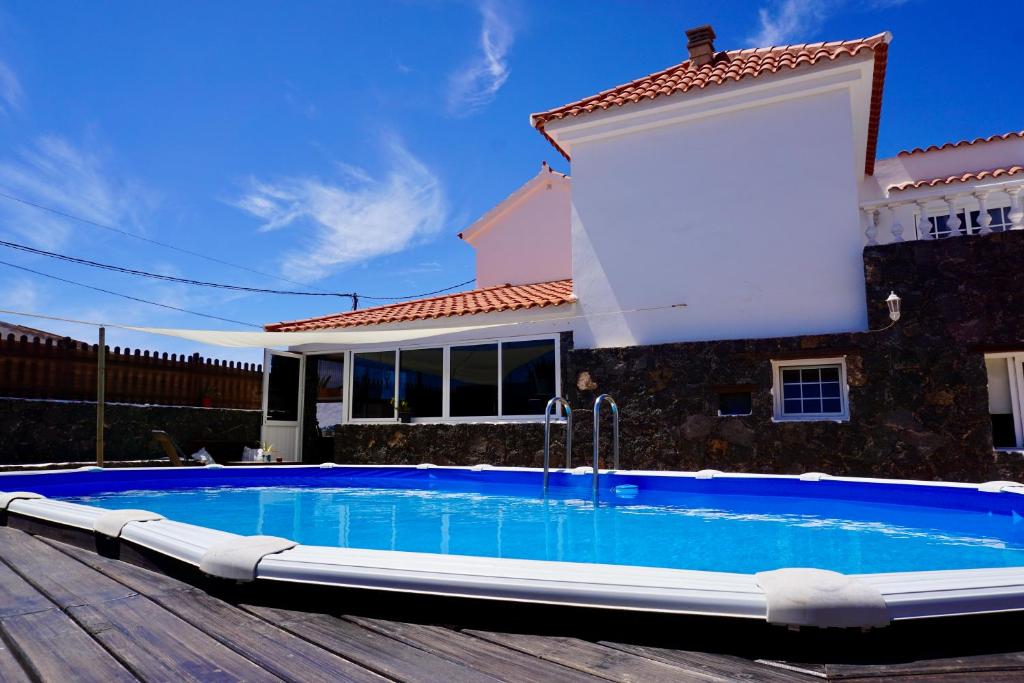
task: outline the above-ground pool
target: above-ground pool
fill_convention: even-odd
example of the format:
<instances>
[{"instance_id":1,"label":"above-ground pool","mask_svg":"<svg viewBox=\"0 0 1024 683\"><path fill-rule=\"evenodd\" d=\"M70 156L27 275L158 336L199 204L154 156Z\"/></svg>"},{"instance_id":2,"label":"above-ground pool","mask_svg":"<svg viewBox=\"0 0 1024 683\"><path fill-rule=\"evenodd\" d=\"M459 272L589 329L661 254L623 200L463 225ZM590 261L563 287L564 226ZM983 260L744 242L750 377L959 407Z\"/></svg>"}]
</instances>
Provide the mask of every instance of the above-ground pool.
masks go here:
<instances>
[{"instance_id":1,"label":"above-ground pool","mask_svg":"<svg viewBox=\"0 0 1024 683\"><path fill-rule=\"evenodd\" d=\"M251 552L251 578L590 606L763 617L778 623L876 626L891 619L1024 609L1024 487L1008 482L977 485L849 479L815 475L793 477L696 473L602 472L596 499L589 470L552 471L548 491L542 491L540 470L503 468L298 466L274 467L76 471L0 475L0 490L31 492L46 498L10 501L8 514L92 530L106 510L147 510L154 515L105 515L124 541L167 554L217 575L209 558L232 550L239 537L270 536L286 539Z\"/></svg>"}]
</instances>

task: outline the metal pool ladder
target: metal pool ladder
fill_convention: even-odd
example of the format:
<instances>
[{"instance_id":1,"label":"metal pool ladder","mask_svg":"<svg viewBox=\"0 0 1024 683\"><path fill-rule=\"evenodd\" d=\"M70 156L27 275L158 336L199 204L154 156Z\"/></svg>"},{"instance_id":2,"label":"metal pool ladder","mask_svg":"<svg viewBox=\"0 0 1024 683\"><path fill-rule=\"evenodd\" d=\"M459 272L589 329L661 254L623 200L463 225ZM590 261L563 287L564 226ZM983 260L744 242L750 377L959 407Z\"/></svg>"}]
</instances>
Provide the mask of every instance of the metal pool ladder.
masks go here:
<instances>
[{"instance_id":1,"label":"metal pool ladder","mask_svg":"<svg viewBox=\"0 0 1024 683\"><path fill-rule=\"evenodd\" d=\"M546 493L548 487L550 455L550 428L552 411L559 406L563 407L566 413L566 434L565 439L566 461L566 468L571 467L572 414L571 408L567 400L557 395L548 401L545 411L544 469L543 478L543 489Z\"/></svg>"},{"instance_id":2,"label":"metal pool ladder","mask_svg":"<svg viewBox=\"0 0 1024 683\"><path fill-rule=\"evenodd\" d=\"M598 491L599 473L599 456L600 412L602 404L606 402L610 404L613 420L613 469L617 470L619 466L619 412L616 402L609 394L601 394L595 399L593 411L593 491L596 496Z\"/></svg>"}]
</instances>

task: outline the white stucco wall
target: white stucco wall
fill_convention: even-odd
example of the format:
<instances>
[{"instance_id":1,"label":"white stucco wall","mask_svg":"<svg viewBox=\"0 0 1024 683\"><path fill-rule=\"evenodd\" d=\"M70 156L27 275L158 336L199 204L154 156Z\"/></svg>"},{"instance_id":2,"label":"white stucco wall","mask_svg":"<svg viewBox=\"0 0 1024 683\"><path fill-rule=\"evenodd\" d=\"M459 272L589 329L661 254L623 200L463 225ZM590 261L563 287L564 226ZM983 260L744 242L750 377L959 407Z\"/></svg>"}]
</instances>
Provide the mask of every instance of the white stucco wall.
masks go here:
<instances>
[{"instance_id":1,"label":"white stucco wall","mask_svg":"<svg viewBox=\"0 0 1024 683\"><path fill-rule=\"evenodd\" d=\"M613 137L587 141L573 145L573 268L576 292L588 319L577 326L576 346L615 346L679 341L764 337L866 329L866 317L857 194L863 158L855 139L849 90L835 89L817 94L793 97ZM674 305L685 307L612 315L605 312Z\"/></svg>"},{"instance_id":2,"label":"white stucco wall","mask_svg":"<svg viewBox=\"0 0 1024 683\"><path fill-rule=\"evenodd\" d=\"M523 188L520 196L514 195L465 233L465 239L471 243L476 252L477 287L487 287L508 284L528 284L572 278L570 212L571 182L560 174L543 171L540 175L532 180Z\"/></svg>"}]
</instances>

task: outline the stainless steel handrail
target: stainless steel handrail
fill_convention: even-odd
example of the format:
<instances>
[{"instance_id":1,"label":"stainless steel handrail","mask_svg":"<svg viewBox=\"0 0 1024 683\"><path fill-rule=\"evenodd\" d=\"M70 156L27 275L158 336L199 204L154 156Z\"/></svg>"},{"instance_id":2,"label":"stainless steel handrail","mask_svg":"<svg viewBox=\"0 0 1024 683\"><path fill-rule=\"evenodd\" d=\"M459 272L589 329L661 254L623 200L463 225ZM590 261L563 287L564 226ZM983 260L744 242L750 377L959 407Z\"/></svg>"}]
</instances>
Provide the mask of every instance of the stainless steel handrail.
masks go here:
<instances>
[{"instance_id":1,"label":"stainless steel handrail","mask_svg":"<svg viewBox=\"0 0 1024 683\"><path fill-rule=\"evenodd\" d=\"M572 420L572 411L568 401L560 396L556 396L549 400L545 409L545 423L543 489L546 493L548 487L550 455L550 430L552 409L560 405L566 411L566 435L565 439L566 461L566 469L571 468Z\"/></svg>"},{"instance_id":2,"label":"stainless steel handrail","mask_svg":"<svg viewBox=\"0 0 1024 683\"><path fill-rule=\"evenodd\" d=\"M593 411L593 490L596 495L598 489L599 467L599 457L600 411L602 403L607 402L611 408L613 419L613 469L617 470L619 466L619 411L616 403L609 394L602 394L595 399Z\"/></svg>"}]
</instances>

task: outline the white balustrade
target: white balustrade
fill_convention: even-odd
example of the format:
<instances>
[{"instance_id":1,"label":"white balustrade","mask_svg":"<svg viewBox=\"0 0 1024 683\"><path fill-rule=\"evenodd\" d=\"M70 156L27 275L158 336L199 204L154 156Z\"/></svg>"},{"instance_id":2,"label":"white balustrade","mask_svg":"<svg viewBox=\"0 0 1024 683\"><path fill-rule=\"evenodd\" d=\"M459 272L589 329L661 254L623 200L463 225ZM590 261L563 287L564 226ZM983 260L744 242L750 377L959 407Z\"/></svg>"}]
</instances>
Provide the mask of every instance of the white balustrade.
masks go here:
<instances>
[{"instance_id":1,"label":"white balustrade","mask_svg":"<svg viewBox=\"0 0 1024 683\"><path fill-rule=\"evenodd\" d=\"M961 191L951 192L948 186L937 188L931 194L925 194L920 190L907 192L908 196L901 196L901 192L893 192L893 198L863 203L861 207L866 245L902 242L908 239L926 240L981 236L1008 230L1024 230L1024 178L1015 178L1010 181L979 186L965 186Z\"/></svg>"}]
</instances>

